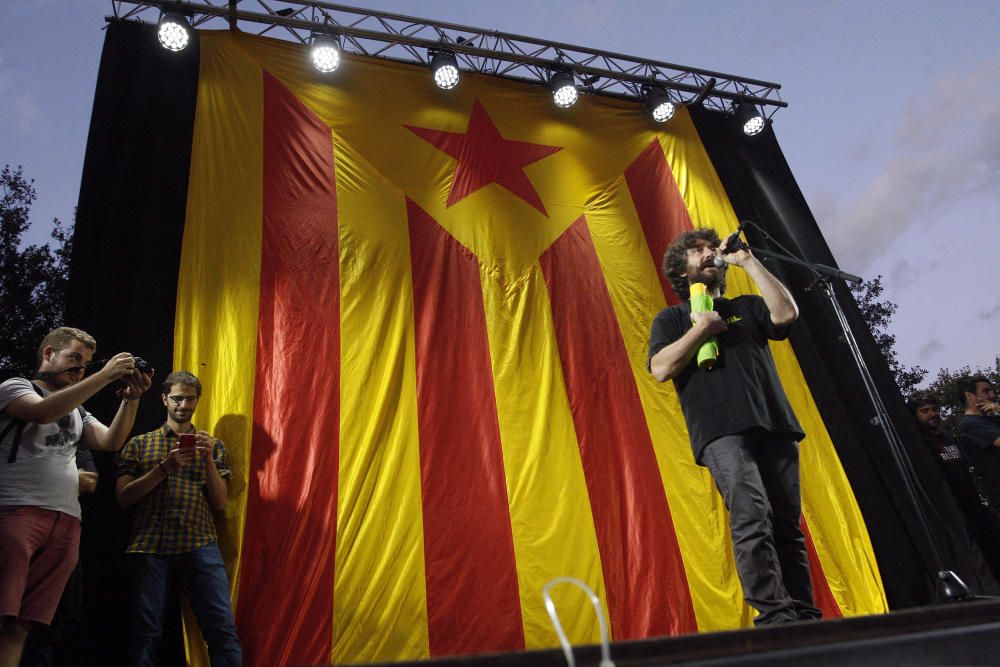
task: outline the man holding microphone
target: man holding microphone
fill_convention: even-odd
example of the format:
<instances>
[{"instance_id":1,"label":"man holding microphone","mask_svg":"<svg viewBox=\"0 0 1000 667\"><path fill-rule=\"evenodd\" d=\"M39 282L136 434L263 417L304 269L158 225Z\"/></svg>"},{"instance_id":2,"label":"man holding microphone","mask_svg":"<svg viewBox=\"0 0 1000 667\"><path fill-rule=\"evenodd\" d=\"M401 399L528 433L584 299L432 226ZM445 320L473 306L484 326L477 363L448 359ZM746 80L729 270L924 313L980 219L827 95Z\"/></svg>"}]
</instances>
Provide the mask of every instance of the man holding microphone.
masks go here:
<instances>
[{"instance_id":1,"label":"man holding microphone","mask_svg":"<svg viewBox=\"0 0 1000 667\"><path fill-rule=\"evenodd\" d=\"M822 613L814 605L804 536L800 525L801 507L797 442L805 436L784 394L767 342L788 336L789 325L798 318L798 309L789 291L755 258L735 233L722 244L715 230L702 228L681 234L665 253L663 271L679 298L688 299L694 284L702 283L715 308L706 311L700 298L667 308L656 316L651 327L648 367L658 381L673 380L687 424L695 461L709 470L728 508L736 563L746 602L759 612L754 623L759 626L820 618ZM761 294L723 298L728 265L740 266L756 284ZM719 349L714 360L710 349L697 353L714 336Z\"/></svg>"}]
</instances>

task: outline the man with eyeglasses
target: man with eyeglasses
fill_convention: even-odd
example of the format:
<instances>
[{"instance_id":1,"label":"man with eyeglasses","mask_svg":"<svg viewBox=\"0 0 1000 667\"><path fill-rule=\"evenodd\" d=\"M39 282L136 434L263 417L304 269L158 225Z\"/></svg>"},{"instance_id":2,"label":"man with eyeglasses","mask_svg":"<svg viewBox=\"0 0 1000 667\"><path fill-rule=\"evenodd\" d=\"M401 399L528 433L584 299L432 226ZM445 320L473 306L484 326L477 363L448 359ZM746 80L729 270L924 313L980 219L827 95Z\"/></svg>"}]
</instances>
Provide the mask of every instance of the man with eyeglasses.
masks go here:
<instances>
[{"instance_id":1,"label":"man with eyeglasses","mask_svg":"<svg viewBox=\"0 0 1000 667\"><path fill-rule=\"evenodd\" d=\"M118 451L133 427L139 397L151 386L151 376L136 370L136 359L129 353L116 354L92 375L84 377L97 347L93 337L78 328L60 327L47 334L38 349L38 369L32 380L14 377L0 384L0 667L17 666L29 628L36 624L49 626L68 579L79 559L81 477L75 458L78 448ZM122 401L110 426L105 426L80 405L107 385L119 381L123 384L119 392Z\"/></svg>"},{"instance_id":2,"label":"man with eyeglasses","mask_svg":"<svg viewBox=\"0 0 1000 667\"><path fill-rule=\"evenodd\" d=\"M218 544L212 511L222 511L227 500L230 471L227 452L222 442L203 430L197 430L191 421L203 391L199 378L184 370L171 373L163 382L162 399L167 412L166 422L158 429L131 439L119 454L116 487L119 507L133 510L133 523L126 561L132 600L132 630L129 634L128 665L158 665L164 624L163 614L171 580L179 583L190 603L207 644L212 667L242 665L241 644L236 632L229 596L229 583Z\"/></svg>"}]
</instances>

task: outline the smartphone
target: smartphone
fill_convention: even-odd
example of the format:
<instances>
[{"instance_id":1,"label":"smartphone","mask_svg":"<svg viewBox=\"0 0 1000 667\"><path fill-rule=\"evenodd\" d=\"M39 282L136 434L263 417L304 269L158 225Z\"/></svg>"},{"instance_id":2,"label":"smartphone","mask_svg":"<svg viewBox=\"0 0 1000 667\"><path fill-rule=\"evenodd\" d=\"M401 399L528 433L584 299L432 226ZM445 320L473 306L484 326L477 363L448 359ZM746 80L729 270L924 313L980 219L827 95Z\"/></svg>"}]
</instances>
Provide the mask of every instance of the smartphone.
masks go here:
<instances>
[{"instance_id":1,"label":"smartphone","mask_svg":"<svg viewBox=\"0 0 1000 667\"><path fill-rule=\"evenodd\" d=\"M195 448L197 443L195 433L185 433L179 435L179 447L183 449L188 448Z\"/></svg>"}]
</instances>

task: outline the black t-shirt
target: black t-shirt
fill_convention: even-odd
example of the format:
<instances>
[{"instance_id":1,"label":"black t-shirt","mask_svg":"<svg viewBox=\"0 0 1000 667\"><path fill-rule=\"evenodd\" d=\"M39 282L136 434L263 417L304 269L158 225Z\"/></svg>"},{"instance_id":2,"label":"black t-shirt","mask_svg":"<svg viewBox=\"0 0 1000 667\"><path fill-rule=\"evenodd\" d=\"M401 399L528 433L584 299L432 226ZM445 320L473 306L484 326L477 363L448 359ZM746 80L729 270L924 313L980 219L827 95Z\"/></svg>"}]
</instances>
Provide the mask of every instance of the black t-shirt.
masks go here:
<instances>
[{"instance_id":1,"label":"black t-shirt","mask_svg":"<svg viewBox=\"0 0 1000 667\"><path fill-rule=\"evenodd\" d=\"M921 429L921 436L926 447L936 458L953 494L962 510L968 515L975 511L982 505L977 487L970 466L970 462L954 439L944 432L929 432Z\"/></svg>"},{"instance_id":2,"label":"black t-shirt","mask_svg":"<svg viewBox=\"0 0 1000 667\"><path fill-rule=\"evenodd\" d=\"M973 415L964 415L959 423L958 435L960 444L970 458L980 475L991 504L996 507L1000 507L1000 448L993 445L1000 435L1000 417Z\"/></svg>"},{"instance_id":3,"label":"black t-shirt","mask_svg":"<svg viewBox=\"0 0 1000 667\"><path fill-rule=\"evenodd\" d=\"M767 343L768 339L781 340L787 337L788 327L774 327L763 299L755 295L746 295L732 299L720 298L714 299L714 308L727 323L729 330L718 336L719 358L711 370L699 369L694 355L674 381L687 424L696 463L701 463L701 453L706 445L719 437L738 433L757 427L802 440L804 434L785 396ZM690 303L684 302L660 312L653 321L649 344L649 359L663 348L683 336L691 328Z\"/></svg>"}]
</instances>

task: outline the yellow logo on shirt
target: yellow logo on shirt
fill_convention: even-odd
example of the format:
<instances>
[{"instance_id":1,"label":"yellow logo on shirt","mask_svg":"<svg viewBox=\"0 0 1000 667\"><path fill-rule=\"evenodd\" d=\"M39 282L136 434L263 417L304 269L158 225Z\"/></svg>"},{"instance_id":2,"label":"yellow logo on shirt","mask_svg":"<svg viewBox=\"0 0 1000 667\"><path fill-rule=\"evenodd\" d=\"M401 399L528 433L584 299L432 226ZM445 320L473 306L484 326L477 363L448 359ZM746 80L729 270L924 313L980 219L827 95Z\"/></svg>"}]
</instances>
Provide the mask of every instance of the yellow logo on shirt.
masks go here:
<instances>
[{"instance_id":1,"label":"yellow logo on shirt","mask_svg":"<svg viewBox=\"0 0 1000 667\"><path fill-rule=\"evenodd\" d=\"M726 319L726 323L729 324L733 324L743 319L742 316L738 315L732 315Z\"/></svg>"}]
</instances>

